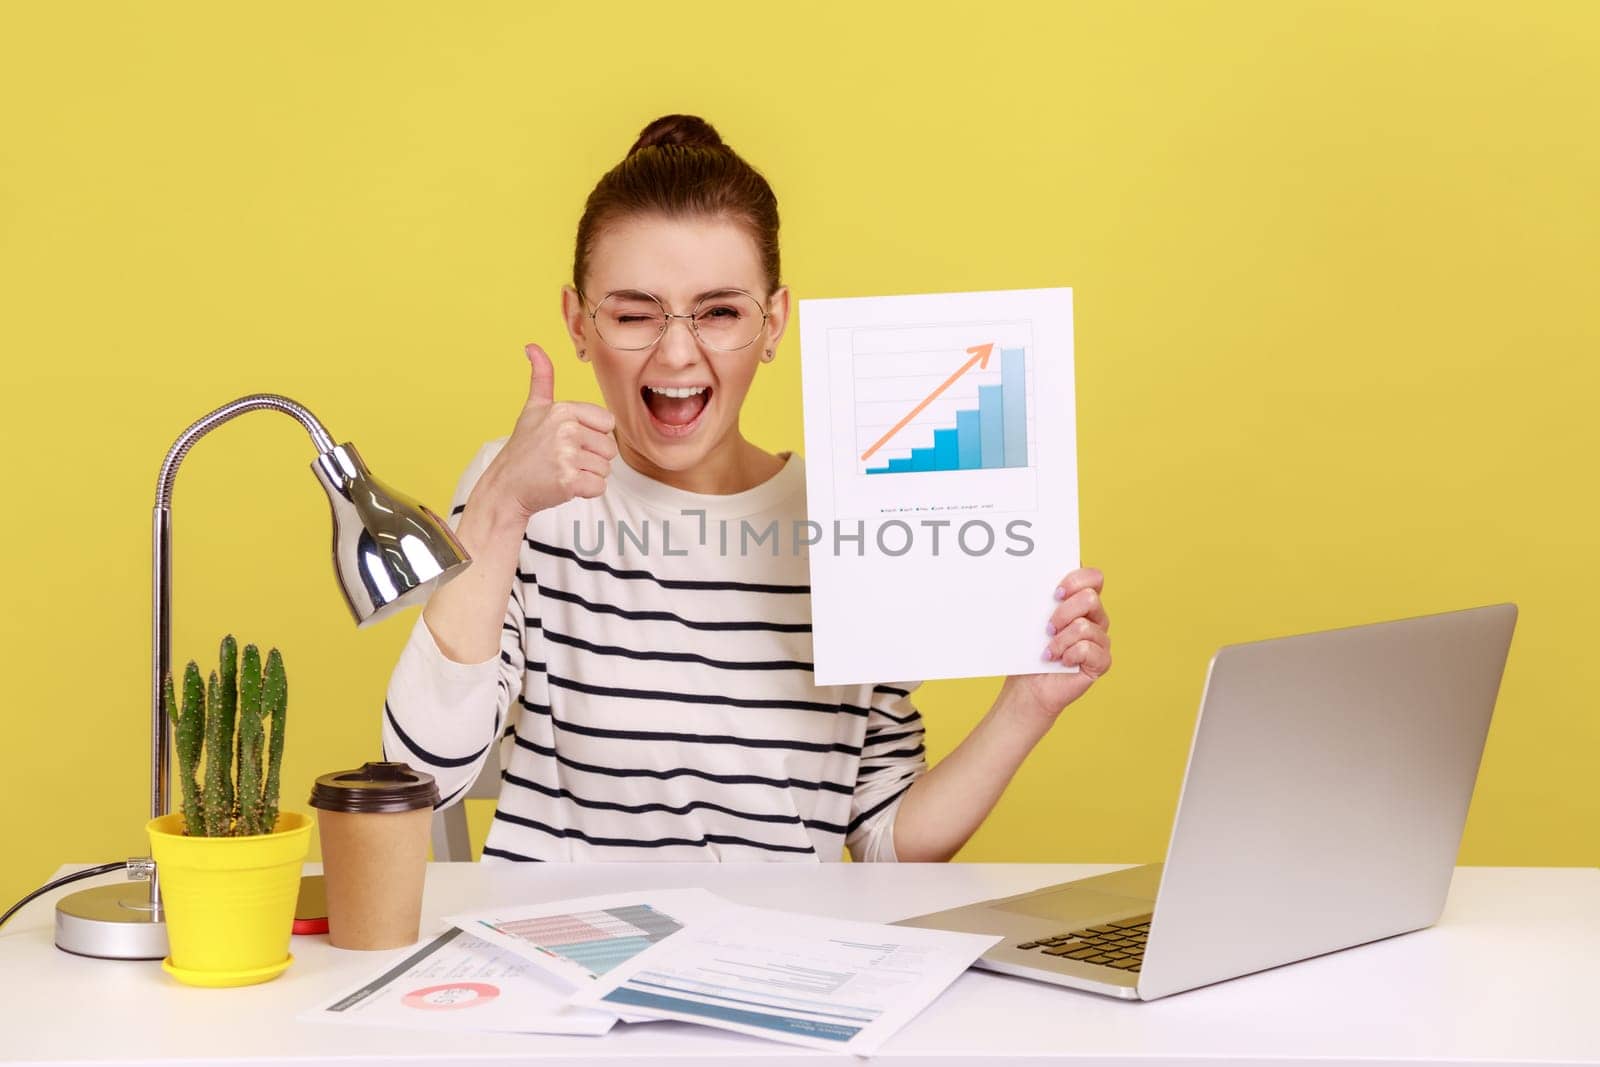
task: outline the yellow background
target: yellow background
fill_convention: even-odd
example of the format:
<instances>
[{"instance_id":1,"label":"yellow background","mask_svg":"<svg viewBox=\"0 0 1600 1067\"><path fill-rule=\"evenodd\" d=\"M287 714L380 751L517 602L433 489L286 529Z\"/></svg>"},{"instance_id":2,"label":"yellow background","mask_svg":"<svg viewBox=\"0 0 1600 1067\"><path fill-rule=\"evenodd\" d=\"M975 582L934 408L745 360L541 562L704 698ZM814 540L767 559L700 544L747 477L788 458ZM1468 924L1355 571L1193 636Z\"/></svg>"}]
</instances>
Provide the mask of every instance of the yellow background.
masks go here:
<instances>
[{"instance_id":1,"label":"yellow background","mask_svg":"<svg viewBox=\"0 0 1600 1067\"><path fill-rule=\"evenodd\" d=\"M527 390L523 342L539 339L556 355L560 395L599 399L557 318L582 198L649 119L674 110L703 114L773 181L783 212L784 275L798 297L1068 285L1075 287L1083 554L1107 573L1116 665L1031 757L965 860L1144 861L1163 853L1207 659L1219 644L1514 599L1523 609L1461 855L1469 864L1600 864L1595 463L1600 460L1600 208L1600 5L1589 3L1092 3L988 5L105 4L12 4L0 36L0 351L7 476L2 791L22 838L5 842L0 897L10 901L62 863L142 854L148 768L149 519L160 458L189 421L241 393L275 390L304 402L391 482L441 508L478 443L507 432ZM223 631L284 650L292 687L285 801L301 806L314 774L376 756L382 693L411 618L356 632L330 576L328 515L304 432L285 417L257 413L200 442L176 484L176 651L209 663ZM793 331L748 401L746 431L771 450L800 446L799 351ZM923 698L934 756L947 752L986 708L996 680L930 684Z\"/></svg>"}]
</instances>

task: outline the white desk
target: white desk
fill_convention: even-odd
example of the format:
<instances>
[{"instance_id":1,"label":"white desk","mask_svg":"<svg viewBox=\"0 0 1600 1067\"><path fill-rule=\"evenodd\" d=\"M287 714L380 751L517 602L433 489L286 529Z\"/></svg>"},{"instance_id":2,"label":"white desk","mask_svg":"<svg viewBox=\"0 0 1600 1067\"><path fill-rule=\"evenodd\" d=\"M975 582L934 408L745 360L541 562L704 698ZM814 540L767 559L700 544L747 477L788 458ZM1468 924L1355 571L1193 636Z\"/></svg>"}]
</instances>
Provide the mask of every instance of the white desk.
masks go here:
<instances>
[{"instance_id":1,"label":"white desk","mask_svg":"<svg viewBox=\"0 0 1600 1067\"><path fill-rule=\"evenodd\" d=\"M1600 869L1460 868L1441 924L1427 930L1149 1003L1125 1002L972 970L884 1048L878 1058L899 1064L984 1065L1009 1059L1071 1064L1136 1063L1141 1067L1249 1061L1255 1066L1312 1060L1333 1064L1600 1063ZM0 930L0 1060L56 1064L216 1063L235 1058L274 1065L470 1064L523 1061L591 1065L669 1058L679 1063L814 1062L829 1055L671 1021L618 1027L603 1039L485 1034L468 1037L296 1022L293 1017L405 952L368 954L334 950L320 937L294 938L295 964L277 981L229 991L179 986L154 964L89 960L61 953L52 946L52 898L42 898ZM702 886L744 903L881 921L1033 888L1110 867L1023 865L772 865L435 865L429 872L423 931L437 930L438 915L480 906L572 897L637 887Z\"/></svg>"}]
</instances>

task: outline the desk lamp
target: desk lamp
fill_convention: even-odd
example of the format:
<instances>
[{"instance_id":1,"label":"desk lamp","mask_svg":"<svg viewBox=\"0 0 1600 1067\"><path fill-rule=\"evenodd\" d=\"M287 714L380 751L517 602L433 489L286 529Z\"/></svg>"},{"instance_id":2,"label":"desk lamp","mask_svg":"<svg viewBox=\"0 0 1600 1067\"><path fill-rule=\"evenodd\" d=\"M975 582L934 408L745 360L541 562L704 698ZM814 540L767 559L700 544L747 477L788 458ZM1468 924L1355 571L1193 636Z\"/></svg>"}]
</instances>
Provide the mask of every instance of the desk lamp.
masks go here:
<instances>
[{"instance_id":1,"label":"desk lamp","mask_svg":"<svg viewBox=\"0 0 1600 1067\"><path fill-rule=\"evenodd\" d=\"M170 812L168 717L162 698L163 681L171 666L171 500L178 467L198 438L246 411L273 410L292 416L306 428L318 453L311 467L330 500L333 522L333 562L338 581L359 629L425 600L432 587L459 574L471 560L446 523L423 505L375 480L352 443L337 445L319 421L300 404L277 394L252 394L218 408L187 427L169 451L161 467L153 519L153 648L151 690L151 818ZM151 860L130 860L129 879L148 878L148 886L111 884L74 893L57 902L54 943L68 952L94 957L128 959L161 959L169 953L160 893L159 874Z\"/></svg>"}]
</instances>

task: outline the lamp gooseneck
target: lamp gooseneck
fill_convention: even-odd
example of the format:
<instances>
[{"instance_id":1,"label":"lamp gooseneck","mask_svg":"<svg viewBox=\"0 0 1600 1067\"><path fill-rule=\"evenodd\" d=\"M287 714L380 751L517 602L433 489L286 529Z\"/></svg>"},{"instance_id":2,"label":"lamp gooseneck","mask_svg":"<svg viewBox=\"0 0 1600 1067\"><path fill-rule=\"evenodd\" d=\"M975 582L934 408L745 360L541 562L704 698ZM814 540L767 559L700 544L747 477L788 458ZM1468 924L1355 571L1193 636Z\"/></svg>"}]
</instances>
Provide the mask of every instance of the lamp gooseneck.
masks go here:
<instances>
[{"instance_id":1,"label":"lamp gooseneck","mask_svg":"<svg viewBox=\"0 0 1600 1067\"><path fill-rule=\"evenodd\" d=\"M294 418L304 426L320 454L334 447L333 439L322 424L308 409L289 398L275 394L252 394L225 404L197 420L182 433L168 452L161 468L156 499L156 508L170 508L174 484L178 467L196 442L212 430L240 414L255 410L277 410Z\"/></svg>"},{"instance_id":2,"label":"lamp gooseneck","mask_svg":"<svg viewBox=\"0 0 1600 1067\"><path fill-rule=\"evenodd\" d=\"M170 621L171 583L171 505L178 468L198 440L213 430L241 414L256 410L276 410L293 417L305 427L320 455L334 448L332 437L312 412L290 398L274 394L252 394L232 401L198 419L182 432L169 450L160 469L153 519L153 550L151 734L151 818L157 818L170 811L170 778L168 724L162 700L163 681L170 669L171 648ZM159 906L157 882L152 877L152 906Z\"/></svg>"}]
</instances>

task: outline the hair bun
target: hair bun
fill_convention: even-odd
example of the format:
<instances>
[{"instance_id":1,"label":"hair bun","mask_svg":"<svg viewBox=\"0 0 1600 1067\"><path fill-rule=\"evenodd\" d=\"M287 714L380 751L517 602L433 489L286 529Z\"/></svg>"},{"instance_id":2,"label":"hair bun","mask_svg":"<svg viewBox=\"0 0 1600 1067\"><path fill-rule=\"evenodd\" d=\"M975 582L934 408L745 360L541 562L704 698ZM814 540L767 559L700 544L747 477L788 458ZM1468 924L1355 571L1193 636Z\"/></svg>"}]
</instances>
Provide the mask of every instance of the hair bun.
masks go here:
<instances>
[{"instance_id":1,"label":"hair bun","mask_svg":"<svg viewBox=\"0 0 1600 1067\"><path fill-rule=\"evenodd\" d=\"M657 118L644 128L628 152L630 156L644 148L673 145L682 145L706 147L722 147L724 143L714 127L698 116L678 114L672 114Z\"/></svg>"}]
</instances>

